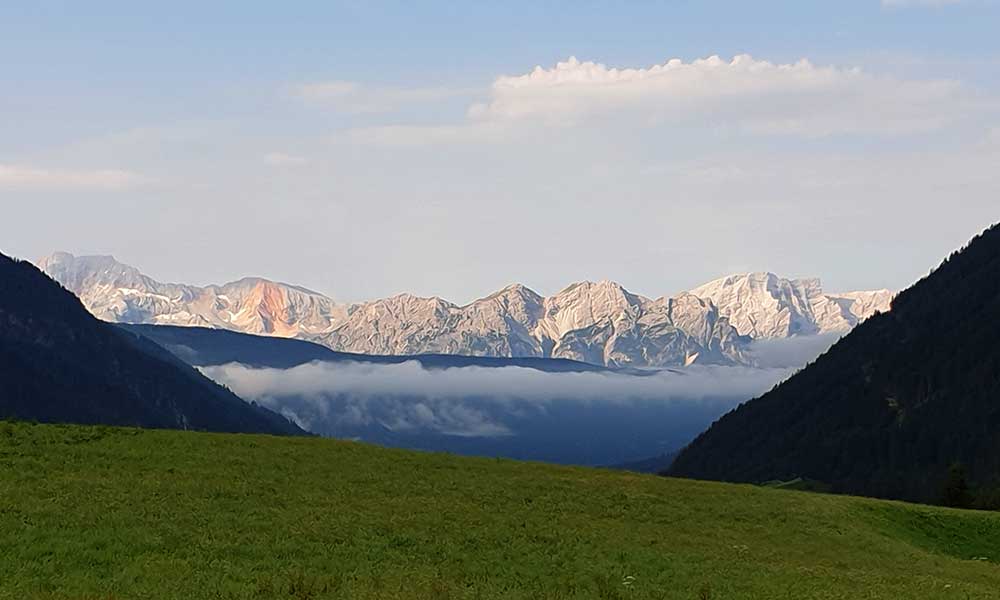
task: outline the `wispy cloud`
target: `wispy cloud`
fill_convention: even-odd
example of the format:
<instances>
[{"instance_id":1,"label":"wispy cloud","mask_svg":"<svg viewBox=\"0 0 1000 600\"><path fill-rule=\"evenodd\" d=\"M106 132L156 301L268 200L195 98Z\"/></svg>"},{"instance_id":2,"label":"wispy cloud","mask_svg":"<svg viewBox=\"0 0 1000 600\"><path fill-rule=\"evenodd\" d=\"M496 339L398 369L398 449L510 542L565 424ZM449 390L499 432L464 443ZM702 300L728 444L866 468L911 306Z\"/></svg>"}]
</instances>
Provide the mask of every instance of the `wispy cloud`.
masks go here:
<instances>
[{"instance_id":1,"label":"wispy cloud","mask_svg":"<svg viewBox=\"0 0 1000 600\"><path fill-rule=\"evenodd\" d=\"M353 128L344 133L344 139L351 143L385 146L413 146L496 142L504 140L510 131L504 124L492 122L479 122L441 125L394 125Z\"/></svg>"},{"instance_id":2,"label":"wispy cloud","mask_svg":"<svg viewBox=\"0 0 1000 600\"><path fill-rule=\"evenodd\" d=\"M28 190L75 189L119 190L135 187L148 181L145 177L130 171L118 169L78 170L44 168L22 165L0 164L0 188Z\"/></svg>"},{"instance_id":3,"label":"wispy cloud","mask_svg":"<svg viewBox=\"0 0 1000 600\"><path fill-rule=\"evenodd\" d=\"M352 81L332 80L299 84L291 87L291 94L299 99L312 105L325 107L344 113L355 114L389 112L410 107L414 105L438 102L482 91L453 87L404 87L374 86Z\"/></svg>"},{"instance_id":4,"label":"wispy cloud","mask_svg":"<svg viewBox=\"0 0 1000 600\"><path fill-rule=\"evenodd\" d=\"M306 164L310 161L302 156L294 155L281 152L271 152L264 155L263 159L266 164L276 167L284 167L297 166Z\"/></svg>"}]
</instances>

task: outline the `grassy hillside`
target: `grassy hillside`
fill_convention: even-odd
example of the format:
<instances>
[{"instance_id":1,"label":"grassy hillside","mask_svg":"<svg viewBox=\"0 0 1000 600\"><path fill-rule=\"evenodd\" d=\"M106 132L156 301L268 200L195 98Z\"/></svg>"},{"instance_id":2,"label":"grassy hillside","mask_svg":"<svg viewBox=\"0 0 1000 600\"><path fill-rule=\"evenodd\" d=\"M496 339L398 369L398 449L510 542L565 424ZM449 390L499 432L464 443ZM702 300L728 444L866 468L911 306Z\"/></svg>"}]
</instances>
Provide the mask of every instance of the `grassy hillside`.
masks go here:
<instances>
[{"instance_id":1,"label":"grassy hillside","mask_svg":"<svg viewBox=\"0 0 1000 600\"><path fill-rule=\"evenodd\" d=\"M620 472L415 453L328 440L90 427L0 423L0 598L635 598L741 599L866 598L996 598L1000 592L1000 515L762 488L671 479Z\"/></svg>"}]
</instances>

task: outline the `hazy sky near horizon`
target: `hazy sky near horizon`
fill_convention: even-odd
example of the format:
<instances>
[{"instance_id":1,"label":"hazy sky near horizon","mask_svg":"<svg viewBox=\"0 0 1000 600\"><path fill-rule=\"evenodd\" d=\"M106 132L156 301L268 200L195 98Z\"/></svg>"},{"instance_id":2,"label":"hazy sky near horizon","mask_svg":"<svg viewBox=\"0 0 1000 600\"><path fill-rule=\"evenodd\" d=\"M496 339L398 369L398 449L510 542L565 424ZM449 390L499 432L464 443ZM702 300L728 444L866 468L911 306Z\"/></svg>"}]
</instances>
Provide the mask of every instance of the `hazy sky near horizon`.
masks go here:
<instances>
[{"instance_id":1,"label":"hazy sky near horizon","mask_svg":"<svg viewBox=\"0 0 1000 600\"><path fill-rule=\"evenodd\" d=\"M573 281L611 279L650 297L673 293L734 271L767 270L790 276L820 276L830 291L905 286L1000 216L1000 3L990 0L851 0L839 2L589 2L423 3L381 2L215 3L37 2L0 4L0 251L31 259L62 249L78 254L111 254L161 280L203 284L257 275L299 284L344 300L361 300L405 291L465 302L517 281L548 294Z\"/></svg>"}]
</instances>

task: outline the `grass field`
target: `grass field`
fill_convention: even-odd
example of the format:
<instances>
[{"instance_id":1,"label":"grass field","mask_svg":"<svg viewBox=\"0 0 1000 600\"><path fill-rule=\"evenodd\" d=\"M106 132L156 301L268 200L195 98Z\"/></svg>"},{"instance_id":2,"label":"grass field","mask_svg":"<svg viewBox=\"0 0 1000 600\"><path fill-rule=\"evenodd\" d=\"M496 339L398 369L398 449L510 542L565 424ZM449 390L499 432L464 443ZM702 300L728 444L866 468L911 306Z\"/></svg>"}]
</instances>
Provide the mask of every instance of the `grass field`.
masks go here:
<instances>
[{"instance_id":1,"label":"grass field","mask_svg":"<svg viewBox=\"0 0 1000 600\"><path fill-rule=\"evenodd\" d=\"M0 598L444 598L479 598L894 599L1000 598L1000 515L773 489L676 480L620 472L407 452L339 441L88 427L0 423Z\"/></svg>"}]
</instances>

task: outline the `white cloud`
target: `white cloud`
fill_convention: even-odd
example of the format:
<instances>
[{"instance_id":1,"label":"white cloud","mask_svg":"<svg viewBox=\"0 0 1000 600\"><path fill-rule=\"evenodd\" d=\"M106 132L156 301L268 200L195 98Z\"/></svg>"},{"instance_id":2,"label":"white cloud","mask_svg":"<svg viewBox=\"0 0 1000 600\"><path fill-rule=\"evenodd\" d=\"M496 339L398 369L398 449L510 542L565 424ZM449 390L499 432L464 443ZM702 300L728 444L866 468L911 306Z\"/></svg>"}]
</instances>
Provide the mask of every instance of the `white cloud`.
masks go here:
<instances>
[{"instance_id":1,"label":"white cloud","mask_svg":"<svg viewBox=\"0 0 1000 600\"><path fill-rule=\"evenodd\" d=\"M804 59L790 64L776 64L741 54L728 61L715 56L686 63L677 58L648 68L611 68L603 64L571 58L548 69L539 66L527 74L496 78L489 102L472 106L468 113L474 122L512 122L529 120L550 125L579 125L599 120L603 116L614 116L616 124L631 119L647 126L674 123L692 123L756 133L813 136L848 133L894 134L939 129L976 107L960 83L948 80L906 80L869 74L857 68L819 67Z\"/></svg>"},{"instance_id":2,"label":"white cloud","mask_svg":"<svg viewBox=\"0 0 1000 600\"><path fill-rule=\"evenodd\" d=\"M461 88L439 87L423 87L413 88L372 86L353 81L334 80L328 81L304 83L292 87L291 94L312 105L328 107L341 112L353 114L388 112L419 104L434 103L469 94L472 90Z\"/></svg>"},{"instance_id":3,"label":"white cloud","mask_svg":"<svg viewBox=\"0 0 1000 600\"><path fill-rule=\"evenodd\" d=\"M133 172L117 169L81 170L51 169L9 164L0 164L0 188L17 189L80 189L119 190L134 187L145 182L145 178Z\"/></svg>"},{"instance_id":4,"label":"white cloud","mask_svg":"<svg viewBox=\"0 0 1000 600\"><path fill-rule=\"evenodd\" d=\"M536 67L526 74L496 77L485 102L475 103L466 110L466 118L435 125L400 124L351 128L342 137L355 144L406 146L507 141L556 126L612 134L638 135L657 128L698 128L712 135L745 134L817 137L848 134L891 135L931 132L947 128L968 117L997 109L995 101L978 98L960 82L944 79L915 79L876 75L854 67L818 66L805 59L781 65L742 54L728 61L715 56L686 62L676 58L648 68L615 68L571 58L550 68ZM369 89L349 81L319 85L315 95L342 99L341 110L361 110L363 106L401 105L410 99L425 97L428 90L394 90L390 95L394 101L369 100Z\"/></svg>"}]
</instances>

